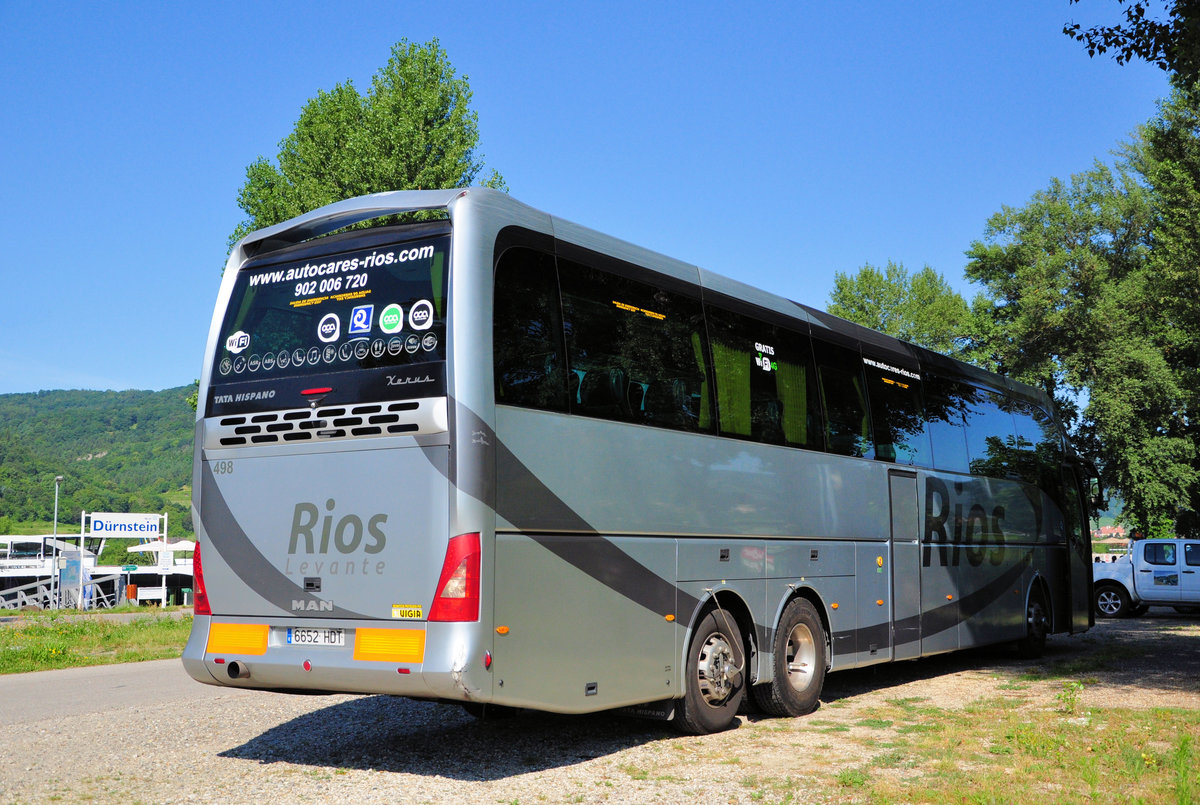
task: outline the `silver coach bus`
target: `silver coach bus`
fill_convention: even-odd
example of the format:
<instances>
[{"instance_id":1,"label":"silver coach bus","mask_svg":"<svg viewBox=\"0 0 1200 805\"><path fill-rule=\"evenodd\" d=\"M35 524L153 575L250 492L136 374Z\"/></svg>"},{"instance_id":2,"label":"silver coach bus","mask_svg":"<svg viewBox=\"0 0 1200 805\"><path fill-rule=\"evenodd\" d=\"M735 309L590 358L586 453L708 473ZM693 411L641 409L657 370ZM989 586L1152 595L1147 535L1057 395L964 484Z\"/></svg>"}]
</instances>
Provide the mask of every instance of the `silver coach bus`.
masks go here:
<instances>
[{"instance_id":1,"label":"silver coach bus","mask_svg":"<svg viewBox=\"0 0 1200 805\"><path fill-rule=\"evenodd\" d=\"M798 716L815 708L826 672L1009 641L1036 655L1050 633L1085 631L1092 624L1090 546L1086 531L1087 470L1069 447L1044 393L529 208L497 191L472 190L389 192L340 202L246 237L231 254L211 325L200 389L193 468L196 616L183 661L192 678L211 684L271 690L373 692L460 702L474 712L503 705L575 714L614 708L673 720L687 732L725 729L748 694L767 713Z\"/></svg>"}]
</instances>

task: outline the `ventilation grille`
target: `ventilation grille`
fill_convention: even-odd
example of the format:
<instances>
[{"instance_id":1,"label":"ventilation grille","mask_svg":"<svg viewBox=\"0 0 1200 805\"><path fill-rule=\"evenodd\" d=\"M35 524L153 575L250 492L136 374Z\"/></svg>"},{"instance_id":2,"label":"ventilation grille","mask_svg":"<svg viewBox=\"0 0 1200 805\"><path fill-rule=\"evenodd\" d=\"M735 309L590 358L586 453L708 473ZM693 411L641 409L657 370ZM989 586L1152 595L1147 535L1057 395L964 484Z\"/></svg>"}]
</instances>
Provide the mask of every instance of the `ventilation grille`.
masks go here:
<instances>
[{"instance_id":1,"label":"ventilation grille","mask_svg":"<svg viewBox=\"0 0 1200 805\"><path fill-rule=\"evenodd\" d=\"M445 397L390 402L294 409L263 413L217 417L206 422L205 449L241 447L265 444L279 444L317 442L348 439L440 433L447 430L446 401Z\"/></svg>"}]
</instances>

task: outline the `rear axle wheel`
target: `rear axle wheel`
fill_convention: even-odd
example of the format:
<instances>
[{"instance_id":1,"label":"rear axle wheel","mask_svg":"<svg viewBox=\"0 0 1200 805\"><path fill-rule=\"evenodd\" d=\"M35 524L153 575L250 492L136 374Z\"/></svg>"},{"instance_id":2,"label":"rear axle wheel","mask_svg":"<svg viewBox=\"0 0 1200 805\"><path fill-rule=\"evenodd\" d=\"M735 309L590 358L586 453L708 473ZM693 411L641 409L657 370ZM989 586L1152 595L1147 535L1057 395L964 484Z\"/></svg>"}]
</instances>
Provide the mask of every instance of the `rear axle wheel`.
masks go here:
<instances>
[{"instance_id":1,"label":"rear axle wheel","mask_svg":"<svg viewBox=\"0 0 1200 805\"><path fill-rule=\"evenodd\" d=\"M811 712L817 705L826 670L826 648L825 635L820 618L813 604L806 599L798 598L789 603L782 614L775 634L774 649L774 677L771 682L753 687L754 702L766 713L782 716L800 716Z\"/></svg>"}]
</instances>

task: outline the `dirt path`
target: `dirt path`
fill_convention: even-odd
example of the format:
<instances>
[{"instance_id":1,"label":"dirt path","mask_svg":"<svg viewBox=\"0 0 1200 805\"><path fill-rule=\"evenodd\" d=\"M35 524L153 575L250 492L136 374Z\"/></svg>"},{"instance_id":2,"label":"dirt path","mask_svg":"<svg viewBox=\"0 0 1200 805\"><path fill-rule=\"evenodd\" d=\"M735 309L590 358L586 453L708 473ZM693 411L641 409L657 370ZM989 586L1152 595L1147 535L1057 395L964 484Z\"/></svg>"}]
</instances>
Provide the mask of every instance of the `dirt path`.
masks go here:
<instances>
[{"instance_id":1,"label":"dirt path","mask_svg":"<svg viewBox=\"0 0 1200 805\"><path fill-rule=\"evenodd\" d=\"M184 680L175 692L137 696L137 703L99 712L58 713L24 719L7 730L0 755L0 802L88 801L100 803L157 802L452 802L721 803L846 801L848 789L829 788L828 781L845 770L868 764L881 752L879 731L866 722L886 703L906 700L946 710L969 710L975 702L1005 697L1020 699L1023 707L1052 710L1067 680L1083 680L1079 708L1200 708L1200 619L1154 609L1147 618L1103 622L1079 637L1053 636L1041 661L1016 661L1011 650L972 651L830 675L819 710L807 717L787 720L743 714L736 728L710 737L680 736L665 725L602 714L574 717L527 713L503 721L478 722L454 706L377 696L306 697L209 688ZM45 672L46 696L52 696L55 677L68 672Z\"/></svg>"}]
</instances>

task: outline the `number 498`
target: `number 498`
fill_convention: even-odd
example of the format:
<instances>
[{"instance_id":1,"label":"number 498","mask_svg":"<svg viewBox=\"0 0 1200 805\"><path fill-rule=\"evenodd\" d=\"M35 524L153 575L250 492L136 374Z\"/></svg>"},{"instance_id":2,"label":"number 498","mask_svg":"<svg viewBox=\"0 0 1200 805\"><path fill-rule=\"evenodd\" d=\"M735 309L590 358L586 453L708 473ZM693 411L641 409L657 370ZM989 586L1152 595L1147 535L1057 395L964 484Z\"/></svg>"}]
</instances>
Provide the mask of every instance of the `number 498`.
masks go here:
<instances>
[{"instance_id":1,"label":"number 498","mask_svg":"<svg viewBox=\"0 0 1200 805\"><path fill-rule=\"evenodd\" d=\"M221 460L213 463L213 471L215 475L232 474L234 470L233 461L231 460Z\"/></svg>"}]
</instances>

